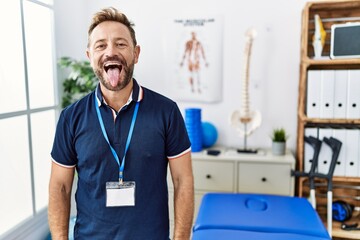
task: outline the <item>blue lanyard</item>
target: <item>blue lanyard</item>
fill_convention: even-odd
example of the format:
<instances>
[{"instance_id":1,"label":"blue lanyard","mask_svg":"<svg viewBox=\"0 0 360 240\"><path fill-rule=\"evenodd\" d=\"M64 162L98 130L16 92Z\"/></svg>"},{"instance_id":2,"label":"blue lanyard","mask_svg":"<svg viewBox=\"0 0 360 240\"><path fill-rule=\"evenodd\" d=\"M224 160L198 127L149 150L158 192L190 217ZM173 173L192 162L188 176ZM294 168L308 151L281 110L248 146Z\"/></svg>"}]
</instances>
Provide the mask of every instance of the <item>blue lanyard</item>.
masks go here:
<instances>
[{"instance_id":1,"label":"blue lanyard","mask_svg":"<svg viewBox=\"0 0 360 240\"><path fill-rule=\"evenodd\" d=\"M136 102L131 124L128 135L126 143L124 155L121 164L120 163L119 158L116 152L110 143L105 129L103 121L98 104L96 94L94 94L95 104L97 114L103 135L108 144L113 155L115 159L119 166L119 183L122 184L123 180L123 175L125 163L125 157L129 147L131 138L132 136L135 123L137 116L139 106L139 102Z\"/></svg>"}]
</instances>

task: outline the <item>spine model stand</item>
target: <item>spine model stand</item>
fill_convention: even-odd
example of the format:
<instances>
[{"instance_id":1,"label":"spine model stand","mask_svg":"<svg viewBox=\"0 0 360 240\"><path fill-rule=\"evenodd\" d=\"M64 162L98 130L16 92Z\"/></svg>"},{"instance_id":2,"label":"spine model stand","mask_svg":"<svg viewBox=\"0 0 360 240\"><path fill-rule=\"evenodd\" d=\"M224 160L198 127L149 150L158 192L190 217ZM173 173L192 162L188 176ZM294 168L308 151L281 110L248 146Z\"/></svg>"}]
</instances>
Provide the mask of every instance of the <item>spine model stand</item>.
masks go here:
<instances>
[{"instance_id":1,"label":"spine model stand","mask_svg":"<svg viewBox=\"0 0 360 240\"><path fill-rule=\"evenodd\" d=\"M256 35L256 31L251 28L246 33L246 41L244 53L244 63L241 76L242 82L242 104L240 112L237 110L232 113L230 120L232 126L236 129L240 136L244 138L244 149L239 149L238 152L256 153L256 150L252 150L247 148L247 137L251 135L261 124L261 113L258 111L250 111L249 90L249 71L251 51L253 41Z\"/></svg>"}]
</instances>

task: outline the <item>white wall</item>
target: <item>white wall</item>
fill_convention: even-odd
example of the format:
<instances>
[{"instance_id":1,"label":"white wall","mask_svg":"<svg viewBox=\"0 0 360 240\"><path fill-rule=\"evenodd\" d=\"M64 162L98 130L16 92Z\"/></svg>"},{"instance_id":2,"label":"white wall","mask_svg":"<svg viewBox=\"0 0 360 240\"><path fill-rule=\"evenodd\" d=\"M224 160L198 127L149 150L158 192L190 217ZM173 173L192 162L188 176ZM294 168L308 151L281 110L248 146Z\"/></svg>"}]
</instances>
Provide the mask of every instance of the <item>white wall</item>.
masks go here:
<instances>
[{"instance_id":1,"label":"white wall","mask_svg":"<svg viewBox=\"0 0 360 240\"><path fill-rule=\"evenodd\" d=\"M288 147L294 152L296 145L297 109L300 57L301 13L306 1L302 0L291 1L287 0L254 0L250 1L228 0L184 0L180 1L170 0L155 0L149 1L133 0L129 1L101 0L86 1L56 0L55 5L56 39L58 57L67 56L84 59L87 40L87 28L91 17L93 13L104 7L113 6L121 10L135 23L138 43L141 47L140 61L135 68L135 78L144 86L152 89L170 97L166 90L167 83L164 70L165 64L162 42L165 35L163 28L164 19L169 17L206 15L211 16L222 15L224 19L223 74L223 98L221 102L209 104L203 103L178 101L178 105L183 112L186 107L202 107L202 120L214 123L218 129L219 135L217 144L238 147L242 147L243 141L229 124L229 115L241 106L241 71L245 39L244 34L249 27L255 27L258 33L253 46L250 67L250 94L251 108L262 111L263 123L248 140L248 146L253 147L271 147L271 141L269 135L274 127L284 127L289 133Z\"/></svg>"}]
</instances>

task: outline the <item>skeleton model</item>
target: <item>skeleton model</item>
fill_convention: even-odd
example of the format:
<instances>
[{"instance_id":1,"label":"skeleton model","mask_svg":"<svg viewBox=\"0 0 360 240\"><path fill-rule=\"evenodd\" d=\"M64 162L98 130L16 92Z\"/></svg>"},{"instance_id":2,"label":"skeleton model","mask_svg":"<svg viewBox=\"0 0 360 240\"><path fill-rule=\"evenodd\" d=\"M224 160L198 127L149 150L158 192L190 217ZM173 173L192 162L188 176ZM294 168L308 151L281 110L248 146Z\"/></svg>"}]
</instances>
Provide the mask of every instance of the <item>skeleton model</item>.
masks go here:
<instances>
[{"instance_id":1,"label":"skeleton model","mask_svg":"<svg viewBox=\"0 0 360 240\"><path fill-rule=\"evenodd\" d=\"M315 32L313 36L313 40L312 44L313 44L315 58L320 58L321 56L324 45L325 45L326 31L325 31L319 15L315 13L314 18L315 28Z\"/></svg>"},{"instance_id":2,"label":"skeleton model","mask_svg":"<svg viewBox=\"0 0 360 240\"><path fill-rule=\"evenodd\" d=\"M240 136L244 138L244 149L237 151L239 152L256 153L256 150L247 149L247 137L251 135L261 124L261 114L258 110L252 111L250 110L249 97L249 67L251 51L252 44L254 39L256 35L256 31L253 29L249 29L246 33L246 42L244 54L244 62L242 76L242 106L240 111L236 110L232 113L230 120L232 126L236 129Z\"/></svg>"}]
</instances>

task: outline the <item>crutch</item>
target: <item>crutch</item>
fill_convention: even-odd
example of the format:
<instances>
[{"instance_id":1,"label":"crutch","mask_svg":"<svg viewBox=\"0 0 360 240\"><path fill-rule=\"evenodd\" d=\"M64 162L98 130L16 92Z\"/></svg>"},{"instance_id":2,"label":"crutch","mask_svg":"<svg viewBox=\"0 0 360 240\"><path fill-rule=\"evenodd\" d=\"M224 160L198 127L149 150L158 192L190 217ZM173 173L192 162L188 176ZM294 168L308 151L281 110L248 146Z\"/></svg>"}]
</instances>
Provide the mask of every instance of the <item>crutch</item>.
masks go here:
<instances>
[{"instance_id":1,"label":"crutch","mask_svg":"<svg viewBox=\"0 0 360 240\"><path fill-rule=\"evenodd\" d=\"M332 157L328 173L326 174L318 173L317 169L318 163L318 159L321 147L321 141L318 139L311 136L309 137L305 137L305 142L309 143L314 149L314 153L310 170L308 173L296 171L292 171L292 176L304 177L308 177L310 186L310 200L313 207L316 211L315 181L315 177L320 178L324 178L328 181L327 196L327 226L330 237L332 236L332 198L333 200L332 191L332 179L333 175L341 148L342 143L338 140L332 137L328 138L324 137L323 141L328 145L329 145L332 150Z\"/></svg>"},{"instance_id":2,"label":"crutch","mask_svg":"<svg viewBox=\"0 0 360 240\"><path fill-rule=\"evenodd\" d=\"M309 144L314 148L314 152L312 160L312 162L310 170L308 174L310 187L310 200L313 207L316 211L316 205L315 186L315 174L318 170L318 158L320 153L322 141L312 136L308 136L310 137L305 137L305 142Z\"/></svg>"},{"instance_id":3,"label":"crutch","mask_svg":"<svg viewBox=\"0 0 360 240\"><path fill-rule=\"evenodd\" d=\"M331 137L330 138L324 137L323 140L332 150L332 157L329 169L327 174L320 173L316 173L315 172L314 177L326 179L328 184L327 189L327 226L330 237L332 236L332 203L333 199L332 188L332 180L338 157L341 149L342 143L342 142L335 138Z\"/></svg>"},{"instance_id":4,"label":"crutch","mask_svg":"<svg viewBox=\"0 0 360 240\"><path fill-rule=\"evenodd\" d=\"M307 137L306 135L304 139L304 140L313 147L314 151L313 156L311 160L311 166L309 172L292 171L292 176L299 177L308 177L309 181L310 189L310 202L313 208L316 210L315 184L314 176L317 171L319 154L321 149L322 141L312 136Z\"/></svg>"}]
</instances>

